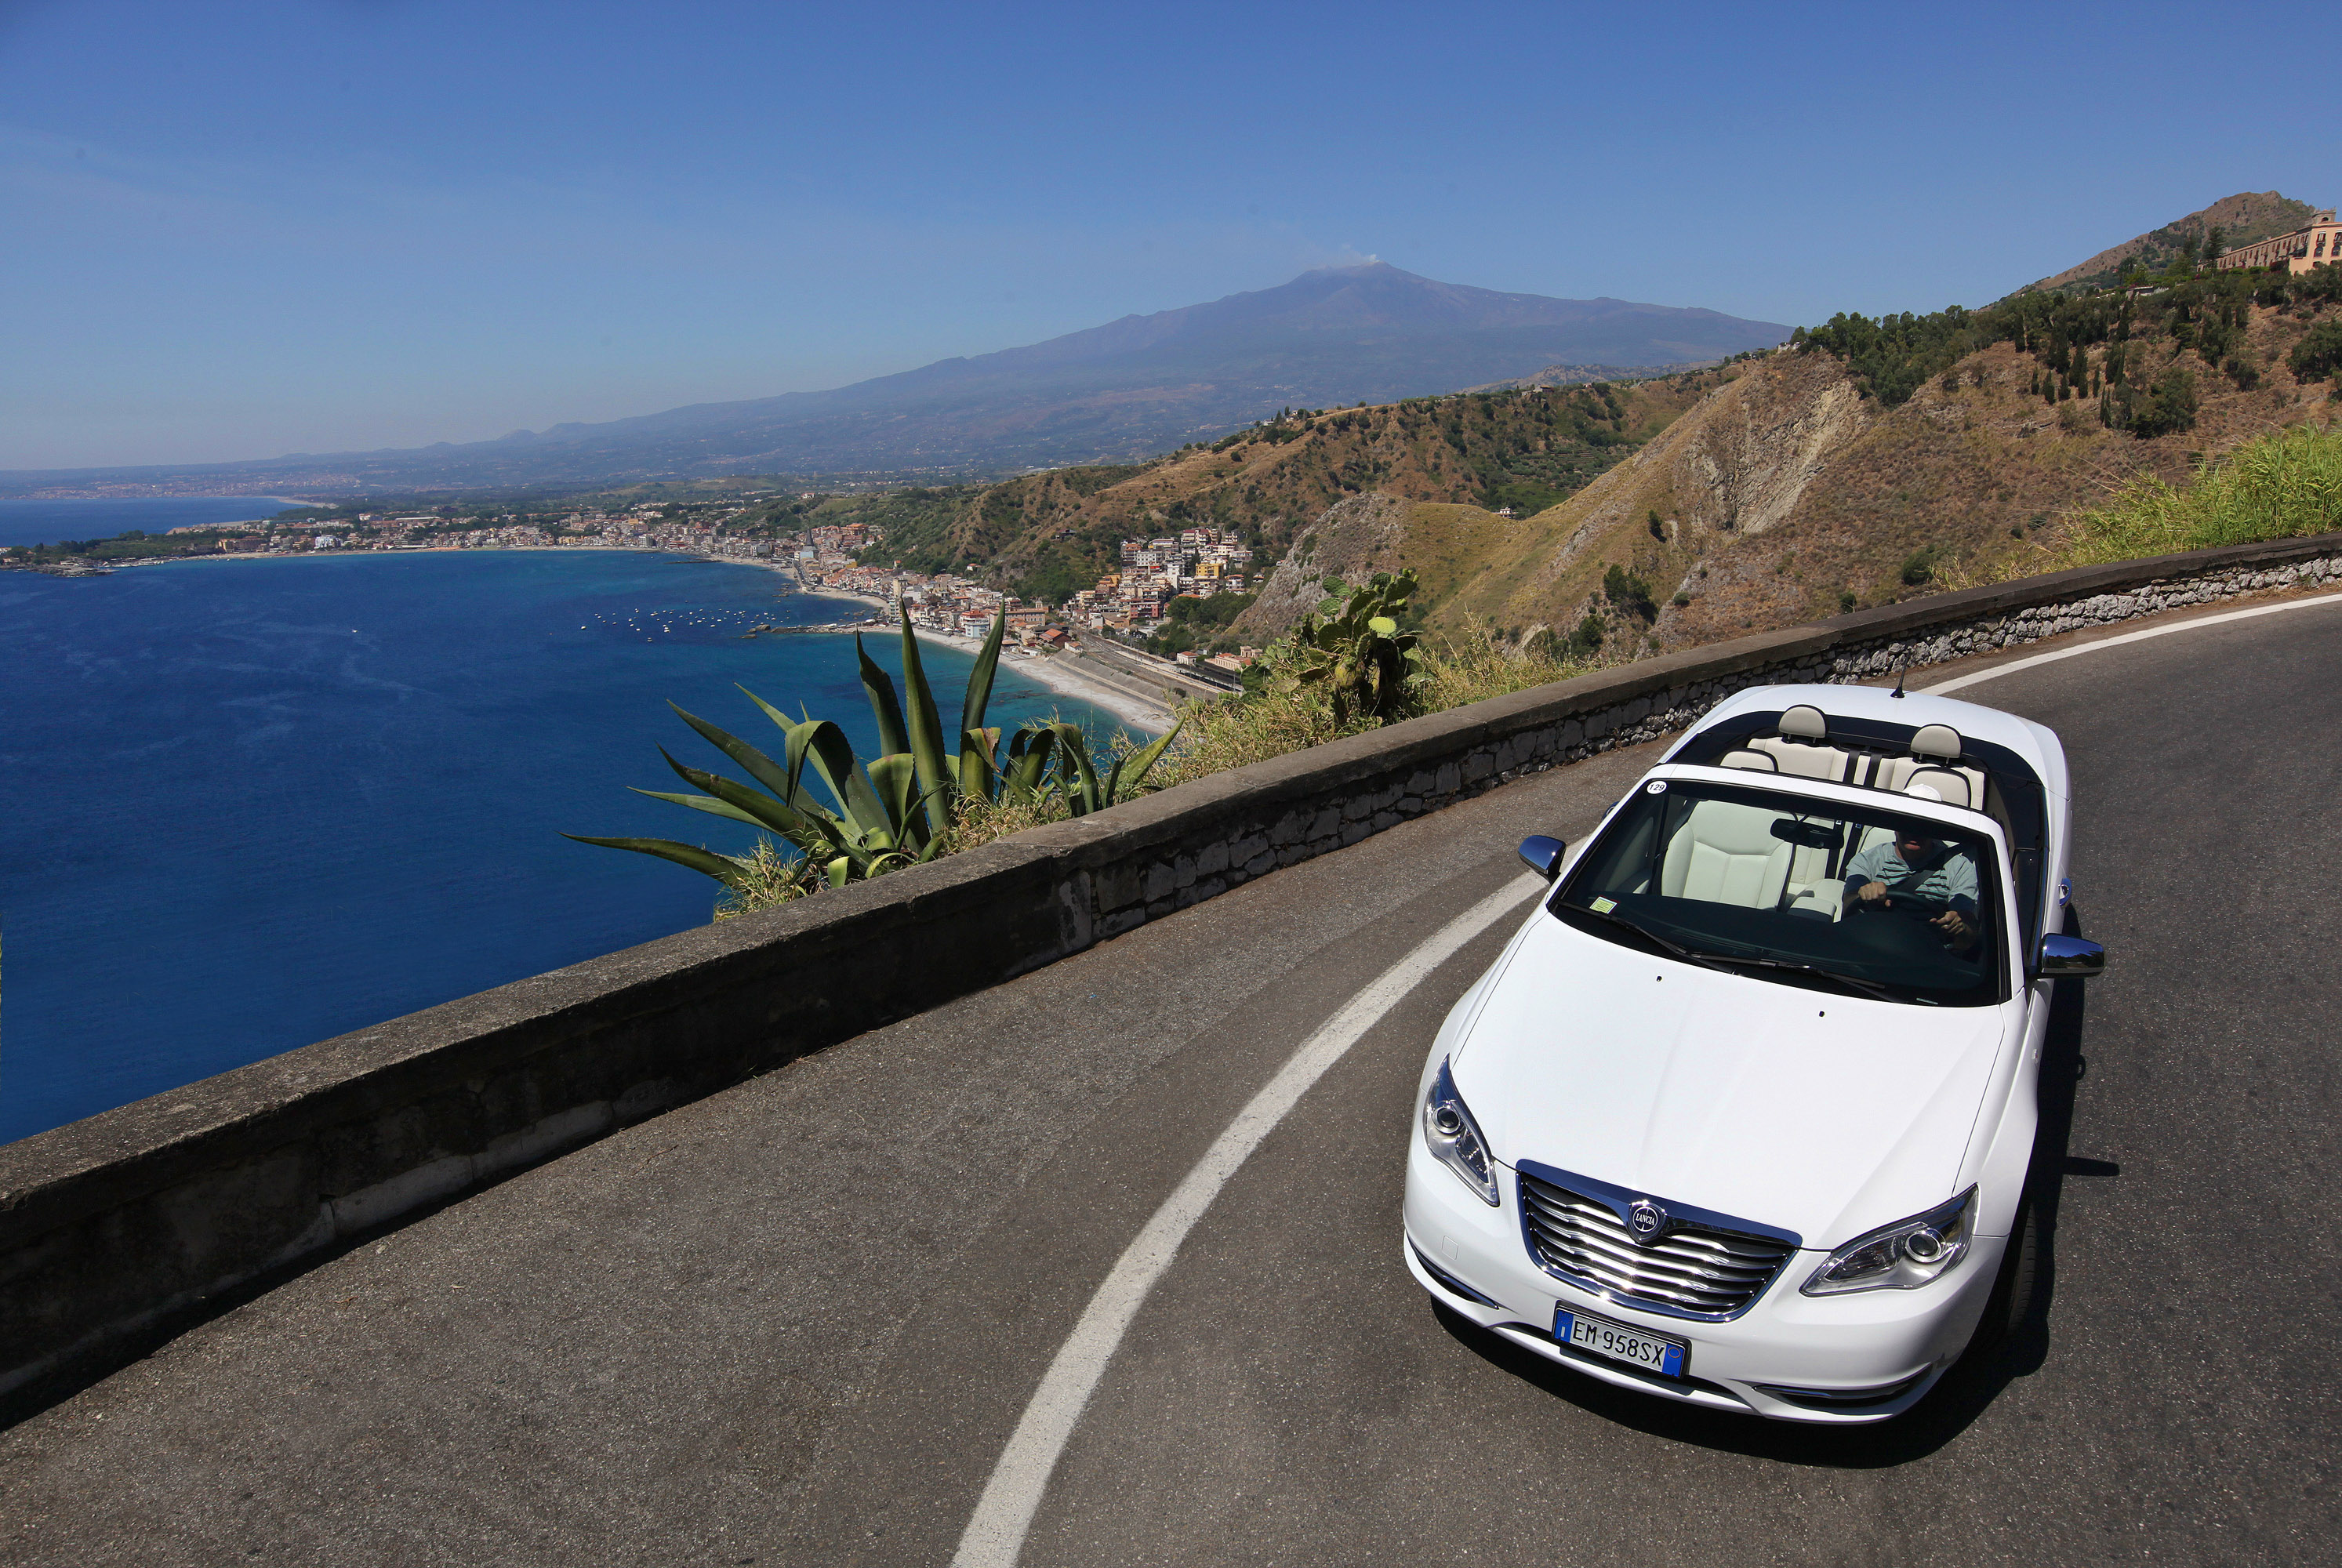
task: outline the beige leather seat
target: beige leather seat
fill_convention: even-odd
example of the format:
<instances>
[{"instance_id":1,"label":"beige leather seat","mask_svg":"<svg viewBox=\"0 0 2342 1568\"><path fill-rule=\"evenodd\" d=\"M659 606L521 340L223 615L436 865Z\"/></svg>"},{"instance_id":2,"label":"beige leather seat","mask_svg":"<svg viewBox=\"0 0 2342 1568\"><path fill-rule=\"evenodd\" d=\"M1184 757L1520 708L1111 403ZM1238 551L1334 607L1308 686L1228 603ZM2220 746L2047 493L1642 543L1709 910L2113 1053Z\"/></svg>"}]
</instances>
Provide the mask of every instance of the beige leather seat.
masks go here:
<instances>
[{"instance_id":1,"label":"beige leather seat","mask_svg":"<svg viewBox=\"0 0 2342 1568\"><path fill-rule=\"evenodd\" d=\"M1967 809L1982 810L1985 797L1985 775L1979 768L1957 766L1964 743L1956 730L1942 724L1925 725L1914 734L1909 756L1879 759L1870 782L1874 787L1935 799Z\"/></svg>"},{"instance_id":2,"label":"beige leather seat","mask_svg":"<svg viewBox=\"0 0 2342 1568\"><path fill-rule=\"evenodd\" d=\"M1776 772L1831 782L1847 782L1851 758L1846 751L1828 744L1827 718L1818 709L1805 704L1787 709L1780 718L1777 735L1751 740L1746 749L1774 758ZM1734 764L1727 760L1726 765L1754 766L1749 764Z\"/></svg>"},{"instance_id":3,"label":"beige leather seat","mask_svg":"<svg viewBox=\"0 0 2342 1568\"><path fill-rule=\"evenodd\" d=\"M1661 894L1753 908L1771 908L1778 903L1789 871L1791 846L1773 835L1771 829L1780 814L1760 807L1712 800L1697 804L1668 845L1661 872Z\"/></svg>"}]
</instances>

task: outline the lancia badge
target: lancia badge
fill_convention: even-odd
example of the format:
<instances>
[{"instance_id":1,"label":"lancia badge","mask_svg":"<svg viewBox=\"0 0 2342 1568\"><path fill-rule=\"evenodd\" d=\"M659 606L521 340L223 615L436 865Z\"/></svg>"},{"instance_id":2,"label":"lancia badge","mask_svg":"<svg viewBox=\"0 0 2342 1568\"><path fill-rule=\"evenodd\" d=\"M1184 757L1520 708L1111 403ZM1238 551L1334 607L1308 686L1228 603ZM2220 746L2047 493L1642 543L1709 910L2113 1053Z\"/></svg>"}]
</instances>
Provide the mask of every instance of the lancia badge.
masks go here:
<instances>
[{"instance_id":1,"label":"lancia badge","mask_svg":"<svg viewBox=\"0 0 2342 1568\"><path fill-rule=\"evenodd\" d=\"M1656 1239L1666 1224L1667 1215L1662 1208L1646 1199L1637 1199L1628 1207L1627 1221L1631 1233L1637 1242L1646 1243Z\"/></svg>"}]
</instances>

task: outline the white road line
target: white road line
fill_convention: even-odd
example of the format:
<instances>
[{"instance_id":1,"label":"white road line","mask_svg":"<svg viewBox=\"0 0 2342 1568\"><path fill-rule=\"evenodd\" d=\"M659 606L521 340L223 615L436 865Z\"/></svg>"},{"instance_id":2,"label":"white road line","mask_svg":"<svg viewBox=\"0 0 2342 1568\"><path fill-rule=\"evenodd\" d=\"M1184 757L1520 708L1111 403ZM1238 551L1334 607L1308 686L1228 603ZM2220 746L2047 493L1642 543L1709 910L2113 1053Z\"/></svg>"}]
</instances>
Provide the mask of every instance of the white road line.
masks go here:
<instances>
[{"instance_id":1,"label":"white road line","mask_svg":"<svg viewBox=\"0 0 2342 1568\"><path fill-rule=\"evenodd\" d=\"M2186 632L2211 625L2342 601L2342 594L2327 594L2249 608L2157 626L2024 658L1917 690L1920 694L1943 694L2026 669L2137 641Z\"/></svg>"},{"instance_id":2,"label":"white road line","mask_svg":"<svg viewBox=\"0 0 2342 1568\"><path fill-rule=\"evenodd\" d=\"M1370 1027L1456 952L1546 887L1544 880L1524 874L1451 922L1360 992L1308 1038L1227 1126L1130 1244L1092 1298L1046 1373L1006 1444L958 1544L953 1568L1006 1568L1015 1563L1056 1464L1136 1312L1223 1186L1309 1089Z\"/></svg>"}]
</instances>

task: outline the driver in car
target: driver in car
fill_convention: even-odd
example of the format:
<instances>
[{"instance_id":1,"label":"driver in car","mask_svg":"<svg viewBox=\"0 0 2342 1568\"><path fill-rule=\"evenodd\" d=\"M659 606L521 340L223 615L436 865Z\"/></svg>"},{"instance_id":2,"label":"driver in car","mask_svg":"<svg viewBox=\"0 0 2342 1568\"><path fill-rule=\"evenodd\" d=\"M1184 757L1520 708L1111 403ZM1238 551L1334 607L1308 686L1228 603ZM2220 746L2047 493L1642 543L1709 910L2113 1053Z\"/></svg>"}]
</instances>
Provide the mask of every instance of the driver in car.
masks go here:
<instances>
[{"instance_id":1,"label":"driver in car","mask_svg":"<svg viewBox=\"0 0 2342 1568\"><path fill-rule=\"evenodd\" d=\"M1845 884L1847 910L1891 911L1898 895L1944 911L1927 922L1943 934L1952 951L1964 953L1973 946L1978 935L1977 869L1967 854L1907 827L1897 828L1893 838L1857 854L1847 864Z\"/></svg>"}]
</instances>

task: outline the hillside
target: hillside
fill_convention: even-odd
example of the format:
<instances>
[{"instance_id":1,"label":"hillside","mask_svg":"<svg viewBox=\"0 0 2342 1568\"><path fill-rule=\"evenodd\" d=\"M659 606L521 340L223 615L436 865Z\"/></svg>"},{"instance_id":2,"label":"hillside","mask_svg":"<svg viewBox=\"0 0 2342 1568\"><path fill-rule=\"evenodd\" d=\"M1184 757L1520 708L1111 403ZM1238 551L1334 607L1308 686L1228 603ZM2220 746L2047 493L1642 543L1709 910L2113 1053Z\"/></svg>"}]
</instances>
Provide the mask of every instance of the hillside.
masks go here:
<instances>
[{"instance_id":1,"label":"hillside","mask_svg":"<svg viewBox=\"0 0 2342 1568\"><path fill-rule=\"evenodd\" d=\"M933 365L829 391L685 407L641 417L515 434L492 442L188 467L0 473L0 492L72 488L162 493L188 486L349 494L551 484L582 485L728 474L950 475L1142 458L1258 420L1282 407L1383 403L1537 375L1559 365L1668 365L1706 362L1783 341L1787 327L1709 312L1609 299L1568 300L1449 285L1376 264L1311 271L1281 286L1119 321L1026 346Z\"/></svg>"},{"instance_id":2,"label":"hillside","mask_svg":"<svg viewBox=\"0 0 2342 1568\"><path fill-rule=\"evenodd\" d=\"M1236 630L1256 642L1284 628L1323 593L1318 580L1413 564L1426 577L1422 604L1437 627L1489 627L1517 642L1547 629L1565 640L1592 616L1606 654L1678 648L2039 568L2047 524L2143 472L2184 483L2197 459L2285 424L2334 421L2336 385L2321 374L2297 380L2287 360L2308 333L2336 334L2342 268L2272 288L2237 273L2193 283L2130 311L2118 298L2006 307L1941 321L1940 357L1919 364L1916 389L1899 401L1865 392L1870 377L1827 348L1779 352L1724 368L1682 417L1572 497L1536 515L1506 519L1479 507L1375 496L1350 499L1316 517ZM2157 431L2143 412L2184 385L2193 422ZM2062 398L2049 362L2068 372L2083 359L2079 394Z\"/></svg>"},{"instance_id":3,"label":"hillside","mask_svg":"<svg viewBox=\"0 0 2342 1568\"><path fill-rule=\"evenodd\" d=\"M894 529L870 558L983 575L1027 597L1058 600L1115 568L1118 541L1198 524L1236 530L1273 560L1323 511L1347 496L1371 492L1406 500L1537 513L1583 486L1652 438L1724 377L1713 369L1647 382L1418 399L1365 408L1292 412L1207 445L1196 444L1149 464L1055 469L968 492L929 491L934 507L925 520Z\"/></svg>"},{"instance_id":4,"label":"hillside","mask_svg":"<svg viewBox=\"0 0 2342 1568\"><path fill-rule=\"evenodd\" d=\"M2100 253L2087 260L2031 285L2035 289L2078 292L2110 286L2131 266L2150 274L2159 271L2178 259L2184 246L2199 252L2214 228L2219 230L2222 248L2231 249L2295 229L2309 220L2315 208L2272 191L2233 195L2198 211Z\"/></svg>"}]
</instances>

